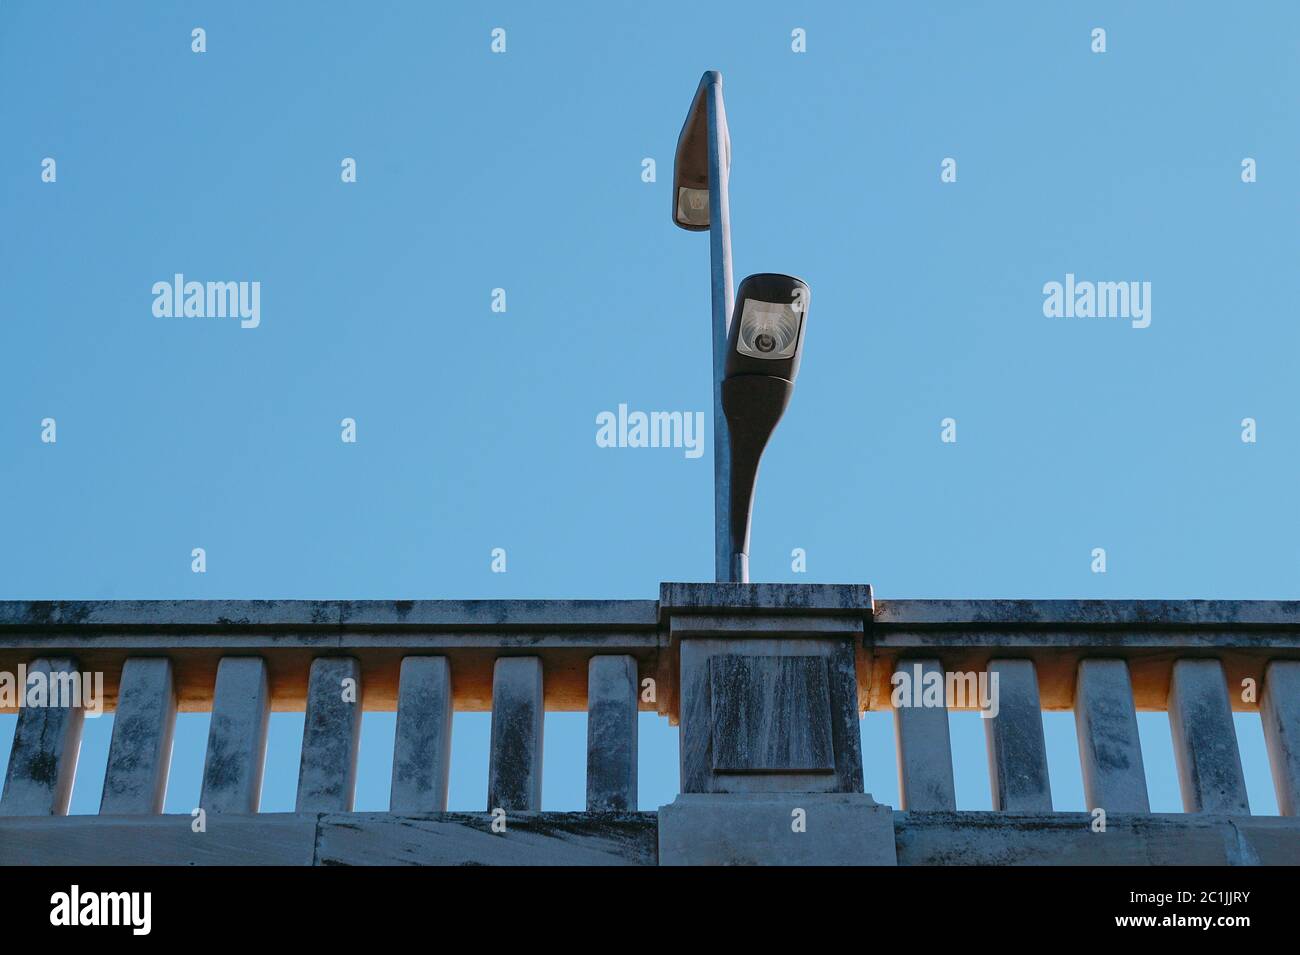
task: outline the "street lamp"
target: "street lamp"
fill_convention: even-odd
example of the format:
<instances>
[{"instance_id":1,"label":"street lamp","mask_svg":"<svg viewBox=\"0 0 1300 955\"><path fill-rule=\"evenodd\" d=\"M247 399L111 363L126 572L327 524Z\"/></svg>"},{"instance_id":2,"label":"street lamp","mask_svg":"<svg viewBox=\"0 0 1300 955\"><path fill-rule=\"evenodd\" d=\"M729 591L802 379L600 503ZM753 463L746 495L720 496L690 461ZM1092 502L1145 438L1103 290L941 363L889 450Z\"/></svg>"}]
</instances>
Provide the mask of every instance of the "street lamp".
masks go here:
<instances>
[{"instance_id":1,"label":"street lamp","mask_svg":"<svg viewBox=\"0 0 1300 955\"><path fill-rule=\"evenodd\" d=\"M811 290L801 279L781 274L756 274L743 280L737 294L735 312L729 332L725 376L722 386L722 406L728 423L731 467L729 505L730 549L733 581L748 582L748 556L753 497L761 456L791 397L799 363Z\"/></svg>"},{"instance_id":2,"label":"street lamp","mask_svg":"<svg viewBox=\"0 0 1300 955\"><path fill-rule=\"evenodd\" d=\"M748 582L749 525L759 458L788 401L799 363L809 292L804 281L775 273L750 276L743 281L738 301L733 296L728 184L731 161L731 148L722 93L722 74L710 70L703 74L678 141L674 164L672 214L674 223L685 230L710 232L713 363L713 400L715 511L715 580L719 582Z\"/></svg>"}]
</instances>

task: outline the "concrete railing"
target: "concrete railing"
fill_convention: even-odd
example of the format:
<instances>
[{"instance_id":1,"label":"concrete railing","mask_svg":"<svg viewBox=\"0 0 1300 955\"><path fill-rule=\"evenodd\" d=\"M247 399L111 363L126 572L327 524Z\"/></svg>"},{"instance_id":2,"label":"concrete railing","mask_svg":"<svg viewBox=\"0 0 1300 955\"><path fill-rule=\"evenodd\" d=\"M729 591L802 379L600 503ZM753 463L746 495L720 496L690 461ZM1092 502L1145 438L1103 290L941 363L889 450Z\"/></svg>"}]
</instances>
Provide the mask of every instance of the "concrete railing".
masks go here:
<instances>
[{"instance_id":1,"label":"concrete railing","mask_svg":"<svg viewBox=\"0 0 1300 955\"><path fill-rule=\"evenodd\" d=\"M998 673L1000 713L986 722L991 786L995 809L1050 811L1051 803L1040 710L1074 710L1087 805L1114 811L1149 811L1136 711L1168 711L1183 800L1187 812L1249 813L1232 711L1259 711L1281 812L1295 816L1300 797L1300 602L1252 601L895 601L878 603L870 636L876 663L867 706L883 709L888 674L923 663L928 669ZM928 754L947 751L946 722L924 711L899 710L897 721L904 807L953 809L950 781L934 769Z\"/></svg>"},{"instance_id":2,"label":"concrete railing","mask_svg":"<svg viewBox=\"0 0 1300 955\"><path fill-rule=\"evenodd\" d=\"M663 584L659 601L145 601L0 603L0 672L102 674L104 703L116 712L99 817L65 817L75 775L83 713L76 705L21 707L0 804L0 862L458 861L663 862L1285 861L1300 862L1300 767L1300 601L873 601L869 586ZM541 813L543 715L548 709L588 712L587 810L602 815ZM189 816L162 816L176 711L212 711L199 805L222 839L194 840ZM1087 807L1104 809L1117 838L1087 843L1094 814L1053 813L1041 711L1075 711ZM452 712L492 711L487 815L446 813ZM637 710L652 710L681 725L681 797L657 814L637 813ZM993 813L957 812L946 708L984 706ZM269 712L306 711L295 814L258 814ZM352 813L362 712L397 710L389 813ZM1150 814L1136 711L1168 710L1186 816ZM863 710L895 709L900 813L875 804L865 792L858 723ZM1282 818L1251 817L1231 712L1259 710ZM790 825L792 813L822 825ZM493 828L493 810L511 821Z\"/></svg>"}]
</instances>

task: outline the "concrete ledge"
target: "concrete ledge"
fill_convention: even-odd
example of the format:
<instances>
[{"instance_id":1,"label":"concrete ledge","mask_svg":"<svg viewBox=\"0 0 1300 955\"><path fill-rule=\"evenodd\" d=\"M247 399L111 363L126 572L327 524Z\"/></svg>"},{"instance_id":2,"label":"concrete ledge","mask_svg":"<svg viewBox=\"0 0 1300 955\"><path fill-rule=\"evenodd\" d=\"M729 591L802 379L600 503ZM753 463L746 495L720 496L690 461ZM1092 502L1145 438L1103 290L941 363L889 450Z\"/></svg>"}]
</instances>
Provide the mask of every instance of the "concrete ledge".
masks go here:
<instances>
[{"instance_id":1,"label":"concrete ledge","mask_svg":"<svg viewBox=\"0 0 1300 955\"><path fill-rule=\"evenodd\" d=\"M904 812L894 814L899 865L1145 865L1300 865L1300 820L1278 817L1226 816L1174 814L1107 814L1105 832L1092 832L1093 817L1086 813Z\"/></svg>"},{"instance_id":2,"label":"concrete ledge","mask_svg":"<svg viewBox=\"0 0 1300 955\"><path fill-rule=\"evenodd\" d=\"M1226 626L1292 629L1300 627L1300 601L1244 600L1035 600L975 599L969 600L893 599L876 601L874 620L876 627L902 626L906 628L987 626L997 628L1046 626L1083 628L1116 627L1128 629Z\"/></svg>"},{"instance_id":3,"label":"concrete ledge","mask_svg":"<svg viewBox=\"0 0 1300 955\"><path fill-rule=\"evenodd\" d=\"M653 629L668 611L861 612L874 617L877 628L942 626L1040 626L1084 628L1160 629L1213 626L1232 628L1300 629L1300 600L875 600L867 583L662 583L656 600L0 600L0 629L29 630L83 629L140 630L282 629L289 630L406 629Z\"/></svg>"},{"instance_id":4,"label":"concrete ledge","mask_svg":"<svg viewBox=\"0 0 1300 955\"><path fill-rule=\"evenodd\" d=\"M275 629L309 631L432 629L436 630L589 628L600 629L655 628L669 612L739 611L860 613L873 618L877 628L970 627L1014 627L1160 629L1196 627L1300 629L1300 601L1240 600L944 600L874 599L870 584L735 584L667 582L660 585L659 600L127 600L0 601L0 628L26 631L103 629L111 631Z\"/></svg>"},{"instance_id":5,"label":"concrete ledge","mask_svg":"<svg viewBox=\"0 0 1300 955\"><path fill-rule=\"evenodd\" d=\"M205 832L193 832L194 819L188 815L130 816L11 817L0 821L0 865L117 866L146 865L258 865L307 866L313 864L317 819L316 815L276 814L251 815L207 813Z\"/></svg>"},{"instance_id":6,"label":"concrete ledge","mask_svg":"<svg viewBox=\"0 0 1300 955\"><path fill-rule=\"evenodd\" d=\"M207 832L194 833L189 815L32 817L0 817L0 865L128 866L133 865L450 865L889 864L912 865L1300 865L1300 820L1281 817L1109 814L1106 833L1092 832L1090 813L895 812L859 794L801 794L762 796L685 796L656 813L511 813L504 833L492 833L490 813L391 814L381 813L207 815ZM791 827L793 808L806 810L806 832L796 834Z\"/></svg>"},{"instance_id":7,"label":"concrete ledge","mask_svg":"<svg viewBox=\"0 0 1300 955\"><path fill-rule=\"evenodd\" d=\"M173 631L191 629L277 629L301 631L335 631L372 628L388 630L407 628L464 630L468 629L653 628L657 625L657 603L652 600L501 600L100 600L78 601L0 601L0 627L26 630L69 629L141 630L157 628Z\"/></svg>"},{"instance_id":8,"label":"concrete ledge","mask_svg":"<svg viewBox=\"0 0 1300 955\"><path fill-rule=\"evenodd\" d=\"M398 816L385 813L206 815L206 832L194 832L189 815L151 816L10 817L0 820L0 865L107 865L268 865L291 866L330 865L655 865L657 860L657 827L654 813L512 813L507 817L505 833L493 833L490 814L452 813Z\"/></svg>"},{"instance_id":9,"label":"concrete ledge","mask_svg":"<svg viewBox=\"0 0 1300 955\"><path fill-rule=\"evenodd\" d=\"M385 813L323 815L319 827L316 858L317 865L495 865L526 866L551 865L596 866L655 865L657 861L657 825L654 813L508 813L505 833L491 832L492 815L454 813L396 817Z\"/></svg>"}]
</instances>

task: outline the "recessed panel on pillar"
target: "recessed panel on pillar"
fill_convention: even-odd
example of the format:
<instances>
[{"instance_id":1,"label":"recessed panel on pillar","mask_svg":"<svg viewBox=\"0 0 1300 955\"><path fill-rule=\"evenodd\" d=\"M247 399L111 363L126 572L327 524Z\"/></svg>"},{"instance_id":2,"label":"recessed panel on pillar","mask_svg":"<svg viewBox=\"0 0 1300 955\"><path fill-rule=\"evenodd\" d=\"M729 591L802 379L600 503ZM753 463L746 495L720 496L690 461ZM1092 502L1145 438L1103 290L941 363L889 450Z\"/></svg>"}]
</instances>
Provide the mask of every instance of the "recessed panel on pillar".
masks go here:
<instances>
[{"instance_id":1,"label":"recessed panel on pillar","mask_svg":"<svg viewBox=\"0 0 1300 955\"><path fill-rule=\"evenodd\" d=\"M712 766L717 773L834 773L834 755L831 737L831 706L826 660L818 656L781 657L777 656L716 655L708 659L712 705Z\"/></svg>"}]
</instances>

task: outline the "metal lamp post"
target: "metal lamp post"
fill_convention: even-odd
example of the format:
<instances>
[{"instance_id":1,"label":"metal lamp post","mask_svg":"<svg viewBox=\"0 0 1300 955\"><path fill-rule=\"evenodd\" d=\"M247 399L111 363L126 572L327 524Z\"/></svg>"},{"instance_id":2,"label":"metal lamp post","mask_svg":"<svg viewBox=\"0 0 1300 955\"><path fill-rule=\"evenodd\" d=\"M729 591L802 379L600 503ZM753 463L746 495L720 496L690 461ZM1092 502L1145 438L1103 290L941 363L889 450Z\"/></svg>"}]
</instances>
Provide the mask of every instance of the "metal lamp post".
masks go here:
<instances>
[{"instance_id":1,"label":"metal lamp post","mask_svg":"<svg viewBox=\"0 0 1300 955\"><path fill-rule=\"evenodd\" d=\"M672 205L674 223L685 230L710 232L713 363L713 398L716 582L748 582L749 525L758 464L763 450L790 397L802 345L809 289L800 279L774 274L752 275L743 281L739 303L734 300L728 186L731 150L719 71L704 72L678 141L674 165Z\"/></svg>"}]
</instances>

